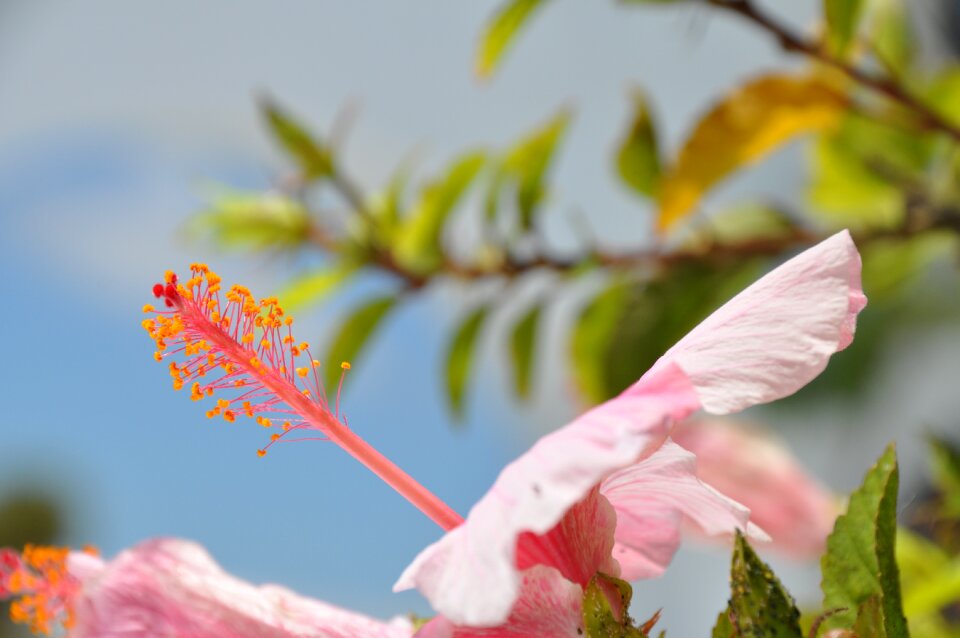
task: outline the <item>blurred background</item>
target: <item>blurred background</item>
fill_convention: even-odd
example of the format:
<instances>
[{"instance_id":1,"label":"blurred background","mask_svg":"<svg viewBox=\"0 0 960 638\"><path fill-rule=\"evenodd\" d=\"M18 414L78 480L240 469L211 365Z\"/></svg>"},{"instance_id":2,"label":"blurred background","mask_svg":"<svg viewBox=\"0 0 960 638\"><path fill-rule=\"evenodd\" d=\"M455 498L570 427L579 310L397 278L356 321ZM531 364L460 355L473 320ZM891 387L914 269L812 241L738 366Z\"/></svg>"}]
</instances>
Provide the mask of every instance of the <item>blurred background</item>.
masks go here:
<instances>
[{"instance_id":1,"label":"blurred background","mask_svg":"<svg viewBox=\"0 0 960 638\"><path fill-rule=\"evenodd\" d=\"M756 73L805 65L747 23L697 3L654 5L559 1L530 24L495 77L481 82L472 69L479 36L498 4L493 2L189 2L0 2L0 286L5 300L0 439L0 545L29 541L98 546L106 557L149 537L168 535L200 541L227 571L254 582L275 582L342 606L383 617L430 609L416 594L391 594L393 581L418 551L439 536L432 524L339 450L319 442L279 447L260 460L263 432L206 420L197 405L170 390L167 370L152 360L152 344L140 328L141 307L166 268L183 271L191 261L206 261L229 282L243 283L263 297L325 262L315 251L234 249L194 223L198 211L214 211L227 189L268 192L289 176L290 163L263 123L261 100L270 95L319 135L342 134L337 159L365 193L378 191L407 160L423 175L441 173L453 156L470 147L503 149L565 108L573 115L550 169L549 207L543 231L558 250L575 249L586 233L609 249L650 245L655 206L638 198L618 177L612 160L632 116L631 89L641 85L656 114L660 148L672 155L708 107ZM370 339L348 377L343 406L353 428L462 513L486 490L502 467L544 433L563 424L594 400L567 362L571 317L602 285L588 277L543 320L528 398L517 399L506 349L495 339L476 351L460 416L451 409L443 367L452 334L485 286L444 281L395 309ZM897 293L864 314L864 342L838 357L839 371L789 401L750 413L747 419L770 424L820 480L841 494L852 489L889 440L898 440L902 472L901 508L906 510L927 488L923 432L958 432L960 362L955 255L939 249L912 262L909 277L894 275ZM727 599L728 549L684 547L665 578L637 586L637 616L665 607L662 624L673 635L705 635ZM805 215L818 169L810 143L796 143L728 181L709 197L707 209L720 210L730 202L771 198ZM392 286L390 278L373 272L297 313L298 337L327 344L355 304ZM957 3L924 0L910 9L920 68L942 68L955 55ZM821 3L770 0L762 6L800 31L816 32ZM818 570L813 566L773 558L785 582L800 598L817 599ZM492 320L492 334L507 330L510 318ZM535 281L527 298L554 284ZM464 209L483 206L477 196Z\"/></svg>"}]
</instances>

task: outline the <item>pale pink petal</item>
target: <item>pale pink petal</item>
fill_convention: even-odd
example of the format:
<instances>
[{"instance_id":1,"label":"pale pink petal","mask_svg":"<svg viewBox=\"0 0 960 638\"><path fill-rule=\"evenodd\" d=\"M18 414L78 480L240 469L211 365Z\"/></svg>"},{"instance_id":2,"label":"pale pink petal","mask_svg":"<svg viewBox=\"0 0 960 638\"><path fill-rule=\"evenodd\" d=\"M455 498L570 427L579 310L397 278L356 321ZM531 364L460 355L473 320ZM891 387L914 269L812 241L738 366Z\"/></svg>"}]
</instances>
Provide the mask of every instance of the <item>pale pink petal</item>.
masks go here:
<instances>
[{"instance_id":1,"label":"pale pink petal","mask_svg":"<svg viewBox=\"0 0 960 638\"><path fill-rule=\"evenodd\" d=\"M82 593L74 604L75 624L70 633L72 638L156 638L162 636L176 636L180 638L409 638L414 631L407 621L387 624L300 596L279 586L255 586L226 574L201 547L185 541L159 539L143 543L120 554L89 581L84 582Z\"/></svg>"},{"instance_id":2,"label":"pale pink petal","mask_svg":"<svg viewBox=\"0 0 960 638\"><path fill-rule=\"evenodd\" d=\"M582 415L571 424L541 439L525 454L505 468L489 492L471 509L466 522L423 551L402 575L394 589L418 588L428 599L436 610L458 625L495 626L505 621L518 595L520 580L517 552L518 541L525 532L542 536L554 528L574 505L584 499L605 477L646 457L661 445L671 424L698 409L698 400L685 376L669 364L645 379L643 385ZM601 566L583 564L577 571L582 574L597 570ZM570 546L565 550L573 556L584 556ZM555 565L568 571L570 566Z\"/></svg>"},{"instance_id":3,"label":"pale pink petal","mask_svg":"<svg viewBox=\"0 0 960 638\"><path fill-rule=\"evenodd\" d=\"M768 432L742 424L713 419L704 421L688 421L677 426L671 435L677 443L697 456L697 475L719 491L751 509L751 520L771 535L773 547L799 557L818 558L824 550L826 540L840 511L838 499L815 481L798 463L785 447L772 438Z\"/></svg>"},{"instance_id":4,"label":"pale pink petal","mask_svg":"<svg viewBox=\"0 0 960 638\"><path fill-rule=\"evenodd\" d=\"M678 365L690 378L700 397L705 411L716 414L733 413L755 404L767 402L793 394L824 370L831 355L849 344L855 328L856 314L867 304L860 285L860 257L847 231L843 231L798 255L759 280L715 312L668 351L650 371L669 364Z\"/></svg>"},{"instance_id":5,"label":"pale pink petal","mask_svg":"<svg viewBox=\"0 0 960 638\"><path fill-rule=\"evenodd\" d=\"M545 535L604 479L646 458L665 441L668 424L683 419L701 406L711 412L728 412L791 394L821 372L831 355L850 341L857 313L865 302L859 283L859 257L848 233L839 233L781 266L722 307L669 351L639 381L616 398L583 415L568 426L540 440L533 448L503 471L492 488L471 511L465 523L422 552L400 577L395 589L418 588L442 614L458 625L494 626L504 622L518 596L521 566L530 564L517 559L518 539ZM728 533L738 526L759 535L763 533L747 525L745 509L695 480L688 459L673 466L673 482L662 500L638 498L643 471L631 472L622 485L609 484L619 503L617 531L621 557L631 566L626 575L651 574L661 570L676 549L678 525L691 522L707 533ZM581 574L597 566L584 562L579 569L556 565L568 573ZM552 562L557 551L538 559ZM568 548L574 557L585 557ZM642 485L656 490L650 481Z\"/></svg>"},{"instance_id":6,"label":"pale pink petal","mask_svg":"<svg viewBox=\"0 0 960 638\"><path fill-rule=\"evenodd\" d=\"M74 578L82 582L88 581L97 576L104 568L106 564L101 557L87 552L77 551L71 551L68 556L67 561L67 569L69 574Z\"/></svg>"},{"instance_id":7,"label":"pale pink petal","mask_svg":"<svg viewBox=\"0 0 960 638\"><path fill-rule=\"evenodd\" d=\"M622 577L629 580L659 576L664 571L679 546L681 528L691 527L708 536L730 536L739 528L758 540L769 540L764 532L750 523L751 511L697 479L697 457L668 440L658 451L646 459L607 478L599 488L617 512L614 556L620 564Z\"/></svg>"},{"instance_id":8,"label":"pale pink petal","mask_svg":"<svg viewBox=\"0 0 960 638\"><path fill-rule=\"evenodd\" d=\"M523 572L519 597L505 623L496 627L462 627L441 616L428 623L416 634L417 638L578 638L584 635L582 624L582 605L583 591L580 586L570 582L555 569L543 566L538 566Z\"/></svg>"}]
</instances>

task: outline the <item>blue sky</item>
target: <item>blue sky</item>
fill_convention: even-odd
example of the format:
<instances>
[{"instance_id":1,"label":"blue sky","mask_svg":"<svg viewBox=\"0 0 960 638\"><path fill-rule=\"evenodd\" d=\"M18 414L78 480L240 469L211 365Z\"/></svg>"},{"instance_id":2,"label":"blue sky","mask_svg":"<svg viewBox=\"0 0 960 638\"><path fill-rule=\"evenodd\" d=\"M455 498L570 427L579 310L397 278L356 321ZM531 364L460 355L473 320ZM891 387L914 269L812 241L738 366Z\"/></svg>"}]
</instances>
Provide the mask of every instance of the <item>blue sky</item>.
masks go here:
<instances>
[{"instance_id":1,"label":"blue sky","mask_svg":"<svg viewBox=\"0 0 960 638\"><path fill-rule=\"evenodd\" d=\"M283 164L259 128L253 95L267 90L317 126L325 126L347 100L363 106L348 146L349 167L368 187L380 184L405 153L417 148L429 169L469 144L502 144L567 103L577 107L576 123L558 167L554 232L562 239L566 213L579 207L610 242L643 239L648 225L647 212L614 183L607 159L625 122L628 86L640 82L657 98L668 145L676 144L694 114L736 80L783 61L768 41L700 9L622 8L560 1L536 22L494 82L481 86L471 75L470 57L479 28L495 3L287 2L260 4L171 2L149 6L106 0L95 3L52 2L0 8L0 84L6 88L0 127L0 290L8 306L3 318L6 364L0 372L4 416L0 431L0 495L24 483L45 485L62 497L70 515L70 543L93 543L109 555L150 536L173 535L199 540L230 571L250 580L278 582L328 601L379 615L428 610L415 594L390 594L394 579L418 550L438 536L432 524L339 450L323 443L282 446L262 460L254 453L264 442L262 430L210 422L186 396L174 393L139 324L150 287L164 270L206 260L225 277L267 295L299 267L297 261L230 257L184 241L180 229L211 181L263 189ZM532 408L513 405L500 375L501 354L485 352L465 423L452 428L438 385L443 333L465 298L453 289L398 311L349 378L345 408L354 429L463 513L505 465L541 433L570 419L578 407L559 365L550 367ZM913 386L891 376L872 412L838 415L834 405L793 421L816 424L784 431L805 458L838 489L848 488L898 425L880 427L877 447L842 455L827 436L836 419L891 422L913 400L912 422L941 424L959 400L911 371ZM645 610L667 605L665 626L678 635L702 634L726 599L726 557L723 551L684 550L665 580L639 586ZM723 192L797 192L802 155L789 152ZM899 345L905 364L945 379L958 354L935 339ZM298 319L299 335L316 343L350 296ZM773 8L807 25L816 3L778 2ZM801 591L817 580L809 569L788 568Z\"/></svg>"}]
</instances>

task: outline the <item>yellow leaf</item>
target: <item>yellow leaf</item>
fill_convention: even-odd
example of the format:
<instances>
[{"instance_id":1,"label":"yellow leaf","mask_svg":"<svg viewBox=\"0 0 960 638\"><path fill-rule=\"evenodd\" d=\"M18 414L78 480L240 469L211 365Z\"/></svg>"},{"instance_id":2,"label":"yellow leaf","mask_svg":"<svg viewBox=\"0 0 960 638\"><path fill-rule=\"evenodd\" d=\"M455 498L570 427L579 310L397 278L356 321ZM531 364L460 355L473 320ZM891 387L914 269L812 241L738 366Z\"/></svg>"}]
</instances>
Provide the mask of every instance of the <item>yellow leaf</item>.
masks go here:
<instances>
[{"instance_id":1,"label":"yellow leaf","mask_svg":"<svg viewBox=\"0 0 960 638\"><path fill-rule=\"evenodd\" d=\"M756 79L725 98L702 118L684 144L675 163L662 177L657 228L664 231L689 214L707 190L736 170L757 161L771 151L799 135L833 126L845 112L848 100L834 85L821 78L810 76L767 75Z\"/></svg>"}]
</instances>

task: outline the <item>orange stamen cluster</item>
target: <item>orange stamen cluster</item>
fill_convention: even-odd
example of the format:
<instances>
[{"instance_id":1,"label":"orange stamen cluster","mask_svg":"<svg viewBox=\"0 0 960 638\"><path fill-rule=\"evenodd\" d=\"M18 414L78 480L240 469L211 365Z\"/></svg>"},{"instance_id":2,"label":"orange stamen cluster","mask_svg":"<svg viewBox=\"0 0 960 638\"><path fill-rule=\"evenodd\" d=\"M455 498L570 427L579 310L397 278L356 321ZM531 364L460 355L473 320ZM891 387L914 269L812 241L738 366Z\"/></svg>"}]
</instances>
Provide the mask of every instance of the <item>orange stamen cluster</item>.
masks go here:
<instances>
[{"instance_id":1,"label":"orange stamen cluster","mask_svg":"<svg viewBox=\"0 0 960 638\"><path fill-rule=\"evenodd\" d=\"M164 310L145 305L144 312L152 315L141 323L156 343L155 360L171 359L169 368L175 390L189 387L191 400L198 401L218 394L216 401L206 413L209 418L219 417L232 424L240 417L253 418L261 427L281 429L259 453L262 457L268 448L291 432L303 429L319 430L326 439L332 429L347 426L339 420L339 406L332 415L317 369L321 363L312 358L307 343L298 343L291 332L292 318L286 314L275 296L257 300L246 287L235 285L223 293L220 278L204 264L191 264L191 278L181 283L173 272L167 271L163 282L153 287L154 296L163 300ZM183 355L180 362L172 360L173 355Z\"/></svg>"},{"instance_id":2,"label":"orange stamen cluster","mask_svg":"<svg viewBox=\"0 0 960 638\"><path fill-rule=\"evenodd\" d=\"M65 548L27 545L22 554L10 549L0 549L0 599L14 598L10 606L10 616L13 622L27 624L33 633L51 634L56 624L69 629L73 622L72 600L79 591L82 584L67 571L67 560L70 550ZM92 554L96 550L86 549Z\"/></svg>"}]
</instances>

